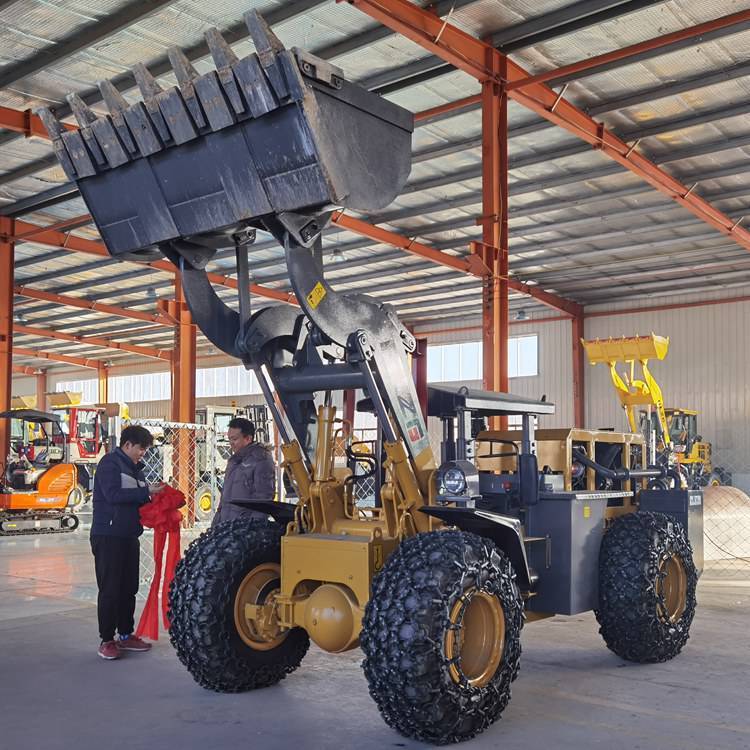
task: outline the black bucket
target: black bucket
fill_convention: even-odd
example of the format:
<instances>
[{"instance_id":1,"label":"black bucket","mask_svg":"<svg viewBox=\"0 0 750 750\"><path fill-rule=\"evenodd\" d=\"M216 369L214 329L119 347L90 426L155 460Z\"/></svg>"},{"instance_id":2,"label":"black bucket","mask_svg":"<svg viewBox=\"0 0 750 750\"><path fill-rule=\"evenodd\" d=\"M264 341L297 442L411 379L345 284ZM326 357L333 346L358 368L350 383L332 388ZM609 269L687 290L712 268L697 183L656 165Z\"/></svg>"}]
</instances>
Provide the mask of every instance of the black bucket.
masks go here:
<instances>
[{"instance_id":1,"label":"black bucket","mask_svg":"<svg viewBox=\"0 0 750 750\"><path fill-rule=\"evenodd\" d=\"M309 245L318 235L329 211L340 206L369 212L389 205L409 178L413 114L346 80L341 70L297 48L287 52L257 12L244 16L257 52L239 60L215 28L205 35L217 69L199 76L183 53L175 47L169 53L179 86L163 90L142 64L133 70L144 100L130 106L109 81L99 85L110 114L99 118L76 94L67 97L81 129L68 132L46 108L39 111L67 176L77 185L111 255L146 259L157 247L182 238L210 248L231 244L228 236L247 226L264 227L264 217L279 221L302 245Z\"/></svg>"}]
</instances>

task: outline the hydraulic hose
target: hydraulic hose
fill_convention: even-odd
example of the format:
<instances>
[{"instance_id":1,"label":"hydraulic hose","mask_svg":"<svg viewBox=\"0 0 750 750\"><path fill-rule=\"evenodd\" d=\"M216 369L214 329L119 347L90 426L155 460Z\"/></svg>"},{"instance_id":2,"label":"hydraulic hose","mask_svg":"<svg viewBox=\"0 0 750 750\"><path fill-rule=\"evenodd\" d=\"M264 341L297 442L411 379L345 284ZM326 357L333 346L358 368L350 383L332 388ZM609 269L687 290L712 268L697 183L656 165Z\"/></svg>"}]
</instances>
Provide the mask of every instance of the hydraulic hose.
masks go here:
<instances>
[{"instance_id":1,"label":"hydraulic hose","mask_svg":"<svg viewBox=\"0 0 750 750\"><path fill-rule=\"evenodd\" d=\"M603 477L615 480L625 481L633 479L650 478L665 478L668 474L667 468L653 467L645 469L632 469L620 468L614 469L608 468L598 463L589 457L579 449L574 449L573 453L574 459L587 467L592 469L598 474Z\"/></svg>"}]
</instances>

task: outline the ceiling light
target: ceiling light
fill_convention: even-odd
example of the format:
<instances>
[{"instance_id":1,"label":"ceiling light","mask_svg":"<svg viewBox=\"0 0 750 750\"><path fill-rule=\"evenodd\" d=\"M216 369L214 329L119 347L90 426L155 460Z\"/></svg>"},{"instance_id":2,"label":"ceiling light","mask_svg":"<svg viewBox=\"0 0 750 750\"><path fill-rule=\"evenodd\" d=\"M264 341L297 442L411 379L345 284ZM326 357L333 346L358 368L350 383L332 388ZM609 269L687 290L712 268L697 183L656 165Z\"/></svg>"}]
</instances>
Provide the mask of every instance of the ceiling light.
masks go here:
<instances>
[{"instance_id":1,"label":"ceiling light","mask_svg":"<svg viewBox=\"0 0 750 750\"><path fill-rule=\"evenodd\" d=\"M528 318L526 311L524 309L520 309L516 312L515 319L516 321L520 321L527 320Z\"/></svg>"},{"instance_id":2,"label":"ceiling light","mask_svg":"<svg viewBox=\"0 0 750 750\"><path fill-rule=\"evenodd\" d=\"M344 261L347 259L345 254L343 250L339 247L334 247L331 253L330 258L332 263L339 263Z\"/></svg>"}]
</instances>

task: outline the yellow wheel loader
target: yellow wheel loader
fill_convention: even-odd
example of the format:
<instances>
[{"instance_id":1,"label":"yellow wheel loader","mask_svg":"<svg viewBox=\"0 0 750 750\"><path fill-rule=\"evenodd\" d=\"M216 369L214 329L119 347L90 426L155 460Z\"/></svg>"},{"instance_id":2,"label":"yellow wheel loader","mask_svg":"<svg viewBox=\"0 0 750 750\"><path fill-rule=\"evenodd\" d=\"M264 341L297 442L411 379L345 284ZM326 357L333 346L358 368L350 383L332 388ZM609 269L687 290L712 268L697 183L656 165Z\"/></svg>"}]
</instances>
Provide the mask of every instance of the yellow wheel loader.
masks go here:
<instances>
[{"instance_id":1,"label":"yellow wheel loader","mask_svg":"<svg viewBox=\"0 0 750 750\"><path fill-rule=\"evenodd\" d=\"M696 488L730 483L731 477L726 471L712 465L712 446L698 434L697 411L666 407L661 389L650 370L649 361L655 358L663 361L669 351L669 338L653 334L642 336L587 340L582 340L591 364L605 364L609 366L611 380L633 432L640 431L647 442L650 462L668 464L677 468L686 487ZM617 371L617 364L626 364L630 370L622 375ZM636 362L641 366L642 378L636 375Z\"/></svg>"},{"instance_id":2,"label":"yellow wheel loader","mask_svg":"<svg viewBox=\"0 0 750 750\"><path fill-rule=\"evenodd\" d=\"M215 29L205 35L217 69L199 75L177 48L169 51L178 85L162 90L141 65L134 72L145 99L129 104L108 82L100 85L110 114L96 117L75 95L69 99L81 128L66 131L49 112L41 111L63 168L78 187L112 256L147 261L161 253L177 266L193 319L212 343L254 371L281 436L285 470L298 498L296 503L247 501L270 520L232 520L211 529L191 544L177 570L170 594L171 639L178 656L197 682L212 691L237 692L272 686L299 667L311 641L332 654L361 646L369 690L386 722L407 737L438 744L462 741L482 732L502 715L519 672L522 623L553 615L595 610L606 645L623 659L653 663L673 658L686 644L695 609L695 584L702 565L702 493L643 489L643 481L667 477L665 468L646 465L641 437L575 431L541 438L538 456L534 419L554 412L553 404L483 391L431 389L427 412L444 423L443 461L436 462L407 362L416 342L391 308L366 295L337 293L325 279L318 250L334 210L377 211L393 202L410 172L412 113L348 81L343 71L303 51L287 51L255 12L245 16L256 53L239 59ZM273 237L281 245L297 304L253 308L249 292L249 258L257 231ZM362 391L359 407L376 416L383 447L368 456L347 445L348 466L335 460L335 444L352 430L337 415L342 390ZM219 248L235 247L239 306L227 306L211 288L205 269ZM372 466L377 486L374 506L356 502L361 463ZM488 417L520 414L523 429L508 435L485 430ZM358 717L338 716L355 727Z\"/></svg>"}]
</instances>

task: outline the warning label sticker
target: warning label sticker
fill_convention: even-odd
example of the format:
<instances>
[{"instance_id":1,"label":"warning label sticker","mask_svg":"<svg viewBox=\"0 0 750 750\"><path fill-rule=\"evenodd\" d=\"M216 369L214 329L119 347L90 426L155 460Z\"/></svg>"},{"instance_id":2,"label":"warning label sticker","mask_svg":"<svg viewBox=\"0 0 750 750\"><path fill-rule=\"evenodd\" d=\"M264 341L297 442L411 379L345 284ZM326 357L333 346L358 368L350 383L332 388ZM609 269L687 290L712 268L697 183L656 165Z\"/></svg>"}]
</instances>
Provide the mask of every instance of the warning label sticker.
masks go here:
<instances>
[{"instance_id":1,"label":"warning label sticker","mask_svg":"<svg viewBox=\"0 0 750 750\"><path fill-rule=\"evenodd\" d=\"M312 309L316 309L326 295L326 291L322 283L318 282L307 296L307 300Z\"/></svg>"}]
</instances>

